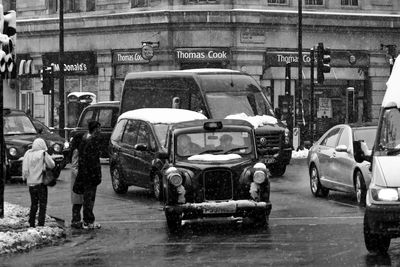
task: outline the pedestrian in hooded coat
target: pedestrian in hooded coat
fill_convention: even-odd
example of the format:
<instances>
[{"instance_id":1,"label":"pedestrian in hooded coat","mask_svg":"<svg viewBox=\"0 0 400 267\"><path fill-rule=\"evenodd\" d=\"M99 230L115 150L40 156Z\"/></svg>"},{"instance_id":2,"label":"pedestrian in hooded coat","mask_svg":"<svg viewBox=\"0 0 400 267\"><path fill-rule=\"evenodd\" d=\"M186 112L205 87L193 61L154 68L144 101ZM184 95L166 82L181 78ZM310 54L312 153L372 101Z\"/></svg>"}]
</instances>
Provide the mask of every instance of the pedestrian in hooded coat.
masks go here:
<instances>
[{"instance_id":1,"label":"pedestrian in hooded coat","mask_svg":"<svg viewBox=\"0 0 400 267\"><path fill-rule=\"evenodd\" d=\"M95 200L97 187L101 182L100 147L98 137L101 130L101 124L96 121L90 121L88 124L88 132L83 137L79 149L79 164L77 181L75 182L74 191L80 193L75 190L75 186L79 191L83 192L83 229L91 229L100 228L100 224L95 224L95 217L93 211Z\"/></svg>"},{"instance_id":2,"label":"pedestrian in hooded coat","mask_svg":"<svg viewBox=\"0 0 400 267\"><path fill-rule=\"evenodd\" d=\"M79 151L79 147L82 141L83 134L79 132L73 139L71 143L72 158L71 159L71 194L72 214L71 227L76 228L82 228L81 216L81 212L83 203L83 194L78 194L73 192L73 188L76 178L78 174Z\"/></svg>"},{"instance_id":3,"label":"pedestrian in hooded coat","mask_svg":"<svg viewBox=\"0 0 400 267\"><path fill-rule=\"evenodd\" d=\"M51 169L55 168L55 163L47 152L47 146L44 140L40 138L38 138L33 141L32 148L27 151L24 156L22 166L22 170L23 180L25 180L29 189L31 200L31 204L29 216L29 221L30 227L35 227L36 214L39 208L38 226L44 226L46 213L48 192L47 186L43 184L43 171L45 167Z\"/></svg>"}]
</instances>

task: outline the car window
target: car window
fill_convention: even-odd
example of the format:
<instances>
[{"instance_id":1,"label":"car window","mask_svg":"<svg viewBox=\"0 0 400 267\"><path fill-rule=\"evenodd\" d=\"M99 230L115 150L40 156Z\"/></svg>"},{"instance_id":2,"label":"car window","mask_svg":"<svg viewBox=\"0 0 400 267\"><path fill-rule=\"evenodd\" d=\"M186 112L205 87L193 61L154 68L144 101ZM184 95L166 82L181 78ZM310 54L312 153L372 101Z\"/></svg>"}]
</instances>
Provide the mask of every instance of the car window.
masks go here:
<instances>
[{"instance_id":1,"label":"car window","mask_svg":"<svg viewBox=\"0 0 400 267\"><path fill-rule=\"evenodd\" d=\"M139 127L139 121L129 120L125 128L122 138L122 142L133 146L133 145L137 144L137 140Z\"/></svg>"},{"instance_id":2,"label":"car window","mask_svg":"<svg viewBox=\"0 0 400 267\"><path fill-rule=\"evenodd\" d=\"M338 145L345 145L348 149L350 146L350 136L351 138L350 132L350 128L348 127L344 127L342 132L341 130L341 132L339 140Z\"/></svg>"},{"instance_id":3,"label":"car window","mask_svg":"<svg viewBox=\"0 0 400 267\"><path fill-rule=\"evenodd\" d=\"M378 150L383 150L387 152L391 150L400 148L400 110L395 108L384 110L382 121L382 125L380 135L379 137Z\"/></svg>"},{"instance_id":4,"label":"car window","mask_svg":"<svg viewBox=\"0 0 400 267\"><path fill-rule=\"evenodd\" d=\"M323 140L322 139L321 145L324 146L331 147L335 147L337 142L337 139L339 135L340 128L336 128L332 130L331 130Z\"/></svg>"},{"instance_id":5,"label":"car window","mask_svg":"<svg viewBox=\"0 0 400 267\"><path fill-rule=\"evenodd\" d=\"M167 143L167 135L169 127L169 125L167 124L153 124L153 125L157 139L159 140L159 142L162 147L167 147L166 141Z\"/></svg>"},{"instance_id":6,"label":"car window","mask_svg":"<svg viewBox=\"0 0 400 267\"><path fill-rule=\"evenodd\" d=\"M111 128L112 127L112 123L113 111L112 109L99 109L98 113L98 117L97 120L101 125L103 127Z\"/></svg>"},{"instance_id":7,"label":"car window","mask_svg":"<svg viewBox=\"0 0 400 267\"><path fill-rule=\"evenodd\" d=\"M20 115L16 115L18 116L5 116L4 119L4 125L3 130L4 128L4 134L8 135L17 134L37 134L37 132L33 124L30 119L26 116Z\"/></svg>"},{"instance_id":8,"label":"car window","mask_svg":"<svg viewBox=\"0 0 400 267\"><path fill-rule=\"evenodd\" d=\"M111 140L116 141L122 140L121 139L123 133L124 127L126 123L126 120L122 120L118 122L113 131L111 136Z\"/></svg>"},{"instance_id":9,"label":"car window","mask_svg":"<svg viewBox=\"0 0 400 267\"><path fill-rule=\"evenodd\" d=\"M138 134L138 138L137 143L140 144L144 144L148 147L153 151L155 150L156 146L155 140L150 127L147 123L143 122L141 122L139 127Z\"/></svg>"},{"instance_id":10,"label":"car window","mask_svg":"<svg viewBox=\"0 0 400 267\"><path fill-rule=\"evenodd\" d=\"M34 119L33 123L35 127L38 132L41 130L42 133L51 133L51 130L46 126L39 121L35 120Z\"/></svg>"},{"instance_id":11,"label":"car window","mask_svg":"<svg viewBox=\"0 0 400 267\"><path fill-rule=\"evenodd\" d=\"M88 109L90 110L86 110L79 124L79 127L86 128L87 128L88 124L88 122L94 119L95 117L95 113L93 109Z\"/></svg>"},{"instance_id":12,"label":"car window","mask_svg":"<svg viewBox=\"0 0 400 267\"><path fill-rule=\"evenodd\" d=\"M376 135L377 129L376 127L372 128L359 128L354 130L354 141L358 141L363 140L367 145L369 149L372 149L373 147Z\"/></svg>"}]
</instances>

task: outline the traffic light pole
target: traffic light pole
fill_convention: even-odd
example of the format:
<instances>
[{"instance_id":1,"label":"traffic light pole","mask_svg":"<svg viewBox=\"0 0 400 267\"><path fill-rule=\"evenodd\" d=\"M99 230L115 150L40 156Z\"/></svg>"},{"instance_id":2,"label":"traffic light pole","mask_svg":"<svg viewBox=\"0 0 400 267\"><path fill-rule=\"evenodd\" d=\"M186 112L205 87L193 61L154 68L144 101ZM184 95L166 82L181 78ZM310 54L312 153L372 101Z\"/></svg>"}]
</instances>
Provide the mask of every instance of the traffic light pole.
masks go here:
<instances>
[{"instance_id":1,"label":"traffic light pole","mask_svg":"<svg viewBox=\"0 0 400 267\"><path fill-rule=\"evenodd\" d=\"M302 105L303 94L302 79L302 1L304 0L298 0L298 87L297 91L295 95L294 104L295 108L294 109L294 116L295 124L293 124L297 127L298 126L297 121L296 110L298 110L301 116L303 116L302 111L303 109L301 105ZM298 93L299 104L299 107L296 106L297 104L296 98Z\"/></svg>"},{"instance_id":2,"label":"traffic light pole","mask_svg":"<svg viewBox=\"0 0 400 267\"><path fill-rule=\"evenodd\" d=\"M315 125L314 116L314 108L315 106L314 101L315 97L314 78L314 69L315 55L314 48L311 48L310 51L311 62L310 77L310 123L311 143L315 142L314 141L314 123Z\"/></svg>"},{"instance_id":3,"label":"traffic light pole","mask_svg":"<svg viewBox=\"0 0 400 267\"><path fill-rule=\"evenodd\" d=\"M1 113L0 126L1 150L0 156L1 160L1 165L0 175L1 173L0 180L0 218L4 218L4 196L5 178L4 165L3 165L5 161L5 151L6 146L4 142L4 137L3 120L4 116L3 111L3 79L0 74L0 107Z\"/></svg>"},{"instance_id":4,"label":"traffic light pole","mask_svg":"<svg viewBox=\"0 0 400 267\"><path fill-rule=\"evenodd\" d=\"M59 47L60 48L59 55L59 64L60 68L59 75L60 75L59 80L59 100L60 104L59 109L59 123L60 135L65 137L64 126L65 128L65 120L64 97L65 99L64 93L65 95L64 88L64 67L63 63L64 51L64 19L63 12L64 14L63 7L63 0L60 0L60 6L59 13L60 11L59 17L60 23L59 28L60 26Z\"/></svg>"}]
</instances>

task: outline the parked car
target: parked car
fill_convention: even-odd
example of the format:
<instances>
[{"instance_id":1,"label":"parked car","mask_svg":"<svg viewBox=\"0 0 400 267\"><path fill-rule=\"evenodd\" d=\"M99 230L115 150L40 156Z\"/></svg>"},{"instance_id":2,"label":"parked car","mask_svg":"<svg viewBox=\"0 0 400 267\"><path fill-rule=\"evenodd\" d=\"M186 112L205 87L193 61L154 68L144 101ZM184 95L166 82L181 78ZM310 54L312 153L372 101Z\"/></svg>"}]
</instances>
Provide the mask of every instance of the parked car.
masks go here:
<instances>
[{"instance_id":1,"label":"parked car","mask_svg":"<svg viewBox=\"0 0 400 267\"><path fill-rule=\"evenodd\" d=\"M88 122L92 120L98 121L101 125L100 144L101 158L109 158L109 153L108 148L111 134L114 128L118 118L119 114L119 101L106 101L104 102L100 102L87 106L82 112L77 123L77 127L72 130L70 134L70 142L77 133L82 133L87 132L88 128Z\"/></svg>"},{"instance_id":2,"label":"parked car","mask_svg":"<svg viewBox=\"0 0 400 267\"><path fill-rule=\"evenodd\" d=\"M133 185L150 189L157 199L161 199L162 195L161 170L165 161L157 156L165 151L165 145L167 130L172 123L198 119L207 119L204 115L193 111L177 109L170 109L166 108L154 109L149 108L147 109L141 109L125 112L119 118L111 137L110 144L110 168L113 190L119 194L123 194L127 192L129 186Z\"/></svg>"},{"instance_id":3,"label":"parked car","mask_svg":"<svg viewBox=\"0 0 400 267\"><path fill-rule=\"evenodd\" d=\"M162 171L164 194L164 207L168 228L172 231L178 231L184 220L187 224L193 221L213 219L214 218L238 221L249 218L257 225L266 226L271 209L270 196L270 185L267 168L258 155L256 145L256 140L254 128L249 122L242 120L222 120L204 120L184 122L173 125L168 132L167 143L167 153L162 153L159 157L167 159Z\"/></svg>"},{"instance_id":4,"label":"parked car","mask_svg":"<svg viewBox=\"0 0 400 267\"><path fill-rule=\"evenodd\" d=\"M58 134L54 132L48 127L45 124L38 120L33 118L32 121L36 130L41 137L46 140L60 144L63 144L62 148L60 145L61 151L55 151L56 153L61 154L65 157L63 161L61 167L64 168L68 162L70 151L69 142L62 137Z\"/></svg>"},{"instance_id":5,"label":"parked car","mask_svg":"<svg viewBox=\"0 0 400 267\"><path fill-rule=\"evenodd\" d=\"M330 190L335 190L353 193L356 195L357 203L361 206L365 205L366 192L371 180L370 164L368 161L356 162L355 157L355 143L361 140L365 141L368 147L372 149L373 143L376 135L377 125L371 125L367 126L355 125L341 124L331 128L310 148L307 160L309 169L310 181L310 186L312 194L317 197L326 197Z\"/></svg>"},{"instance_id":6,"label":"parked car","mask_svg":"<svg viewBox=\"0 0 400 267\"><path fill-rule=\"evenodd\" d=\"M22 111L14 109L5 108L3 109L4 129L3 127L6 147L7 169L6 174L6 180L15 179L22 179L22 160L26 151L31 148L33 141L38 137L43 138L46 142L48 148L48 152L52 157L55 160L56 166L54 170L54 174L57 178L59 176L64 159L62 152L63 143L48 139L39 133L37 131L33 124L32 120Z\"/></svg>"}]
</instances>

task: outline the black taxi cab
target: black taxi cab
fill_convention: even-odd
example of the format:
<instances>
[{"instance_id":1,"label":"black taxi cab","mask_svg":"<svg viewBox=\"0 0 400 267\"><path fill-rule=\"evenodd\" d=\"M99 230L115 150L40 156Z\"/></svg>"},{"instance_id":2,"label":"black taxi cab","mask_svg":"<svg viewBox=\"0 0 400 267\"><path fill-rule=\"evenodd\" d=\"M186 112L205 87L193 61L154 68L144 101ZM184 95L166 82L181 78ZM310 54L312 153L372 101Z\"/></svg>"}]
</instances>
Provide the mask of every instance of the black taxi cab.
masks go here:
<instances>
[{"instance_id":1,"label":"black taxi cab","mask_svg":"<svg viewBox=\"0 0 400 267\"><path fill-rule=\"evenodd\" d=\"M183 224L201 220L215 220L242 221L247 218L257 225L266 225L271 211L269 173L265 165L258 156L257 152L254 128L249 122L242 120L199 120L174 124L168 132L167 147L167 152L159 156L167 160L162 170L164 190L164 207L168 228L172 231L177 231Z\"/></svg>"},{"instance_id":2,"label":"black taxi cab","mask_svg":"<svg viewBox=\"0 0 400 267\"><path fill-rule=\"evenodd\" d=\"M23 157L26 151L31 148L34 139L40 137L44 139L48 148L48 152L56 163L56 166L53 171L55 176L58 177L63 166L64 162L63 150L64 144L64 140L51 138L37 131L31 119L23 111L15 109L5 108L3 110L3 123L4 137L6 148L6 180L22 179L22 163Z\"/></svg>"}]
</instances>

